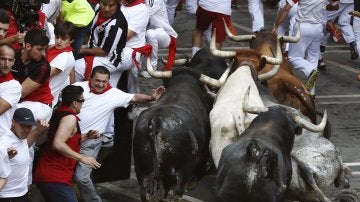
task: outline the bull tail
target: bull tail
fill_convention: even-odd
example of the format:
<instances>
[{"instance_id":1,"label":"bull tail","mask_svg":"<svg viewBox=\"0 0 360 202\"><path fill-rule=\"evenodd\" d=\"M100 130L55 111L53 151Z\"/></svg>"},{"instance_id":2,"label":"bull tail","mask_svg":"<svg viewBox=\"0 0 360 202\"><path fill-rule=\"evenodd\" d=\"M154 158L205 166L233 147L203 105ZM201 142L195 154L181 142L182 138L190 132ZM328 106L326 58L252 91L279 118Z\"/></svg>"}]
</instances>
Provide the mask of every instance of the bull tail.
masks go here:
<instances>
[{"instance_id":1,"label":"bull tail","mask_svg":"<svg viewBox=\"0 0 360 202\"><path fill-rule=\"evenodd\" d=\"M148 124L149 134L149 136L151 140L151 145L150 143L151 149L152 154L153 153L152 158L153 156L153 164L154 178L152 183L152 187L155 193L155 195L161 195L158 197L163 198L161 197L167 196L166 195L163 184L161 179L160 168L159 155L161 155L161 151L158 139L158 135L160 132L160 122L159 118L156 116L151 118Z\"/></svg>"},{"instance_id":2,"label":"bull tail","mask_svg":"<svg viewBox=\"0 0 360 202\"><path fill-rule=\"evenodd\" d=\"M149 145L151 145L151 149L153 153L154 171L156 177L160 176L159 165L160 167L158 155L160 151L157 139L159 131L159 121L157 116L151 118L148 125L149 131L149 136L151 139L152 144Z\"/></svg>"},{"instance_id":3,"label":"bull tail","mask_svg":"<svg viewBox=\"0 0 360 202\"><path fill-rule=\"evenodd\" d=\"M199 152L199 149L197 141L194 133L190 130L189 133L190 138L192 147L192 154L195 155Z\"/></svg>"}]
</instances>

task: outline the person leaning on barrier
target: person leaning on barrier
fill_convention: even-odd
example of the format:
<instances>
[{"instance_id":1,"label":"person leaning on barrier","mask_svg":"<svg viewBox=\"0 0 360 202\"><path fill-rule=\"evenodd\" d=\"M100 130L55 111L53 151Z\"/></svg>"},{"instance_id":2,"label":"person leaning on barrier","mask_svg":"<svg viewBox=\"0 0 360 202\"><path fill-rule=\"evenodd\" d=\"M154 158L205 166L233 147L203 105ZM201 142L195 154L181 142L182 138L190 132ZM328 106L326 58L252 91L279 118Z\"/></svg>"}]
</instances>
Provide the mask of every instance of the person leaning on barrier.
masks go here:
<instances>
[{"instance_id":1,"label":"person leaning on barrier","mask_svg":"<svg viewBox=\"0 0 360 202\"><path fill-rule=\"evenodd\" d=\"M48 128L47 122L42 120L35 121L34 116L30 109L24 108L19 108L15 110L12 121L11 129L4 134L0 136L1 147L5 148L9 148L13 147L12 153L16 152L15 156L9 160L10 164L10 169L11 171L7 178L7 182L3 188L0 192L0 202L10 202L14 201L21 202L26 202L31 201L28 196L28 179L29 171L31 160L29 152L29 146L33 144L36 137ZM34 129L32 127L37 125Z\"/></svg>"},{"instance_id":2,"label":"person leaning on barrier","mask_svg":"<svg viewBox=\"0 0 360 202\"><path fill-rule=\"evenodd\" d=\"M131 103L144 103L158 100L166 90L163 86L154 89L152 95L140 94L132 94L126 93L116 88L114 88L109 84L110 74L109 70L103 66L96 66L92 72L89 81L79 82L74 83L74 85L83 87L85 93L83 93L85 101L82 107L80 114L78 115L81 120L79 124L82 133L86 133L92 130L97 132L103 134L109 131L108 124L115 109L119 107L126 107ZM101 198L96 193L96 191L91 179L92 167L89 166L81 162L78 162L76 169L74 178L79 188L83 201L101 201ZM91 139L84 141L81 145L80 154L86 156L91 156L96 158L102 146L102 143L106 136L102 136L101 138L95 139Z\"/></svg>"},{"instance_id":3,"label":"person leaning on barrier","mask_svg":"<svg viewBox=\"0 0 360 202\"><path fill-rule=\"evenodd\" d=\"M69 85L62 90L61 103L59 107L55 110L49 123L50 124L47 141L34 174L34 181L47 202L51 202L64 200L68 202L76 202L77 200L75 191L72 186L72 178L74 173L76 162L78 161L95 169L100 168L101 165L92 156L85 156L80 154L80 145L83 140L100 138L100 134L95 131L90 130L85 134L81 134L79 123L79 119L77 115L86 101L83 95L83 88L79 86Z\"/></svg>"}]
</instances>

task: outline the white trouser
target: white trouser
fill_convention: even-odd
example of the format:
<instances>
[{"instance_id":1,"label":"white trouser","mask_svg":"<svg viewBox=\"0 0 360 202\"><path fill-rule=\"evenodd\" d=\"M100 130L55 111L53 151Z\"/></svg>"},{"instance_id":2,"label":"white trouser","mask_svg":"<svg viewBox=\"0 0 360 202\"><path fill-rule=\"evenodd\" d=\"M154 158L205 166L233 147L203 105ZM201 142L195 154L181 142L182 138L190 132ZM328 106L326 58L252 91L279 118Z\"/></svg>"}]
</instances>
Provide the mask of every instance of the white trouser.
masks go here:
<instances>
[{"instance_id":1,"label":"white trouser","mask_svg":"<svg viewBox=\"0 0 360 202\"><path fill-rule=\"evenodd\" d=\"M293 67L293 68L298 69L304 73L308 77L313 70L317 69L317 65L320 52L320 43L323 36L323 29L324 25L320 24L300 23L301 36L299 41L296 43L291 43L289 46L289 50L288 54L289 58L289 61ZM297 32L297 26L294 26L293 35Z\"/></svg>"},{"instance_id":2,"label":"white trouser","mask_svg":"<svg viewBox=\"0 0 360 202\"><path fill-rule=\"evenodd\" d=\"M348 44L354 41L355 41L355 37L353 29L351 25L350 24L350 18L351 16L347 13L354 10L354 3L342 3L340 0L339 5L339 10L333 11L327 11L327 20L331 20L334 21L338 16L338 25L339 25L344 39ZM326 46L329 37L329 33L326 33L323 38L321 44L321 45Z\"/></svg>"},{"instance_id":3,"label":"white trouser","mask_svg":"<svg viewBox=\"0 0 360 202\"><path fill-rule=\"evenodd\" d=\"M277 31L279 36L280 35L286 35L288 29L289 36L292 32L293 34L293 26L294 26L296 22L297 6L299 4L294 4L296 5L292 6L287 16L280 25L279 24ZM286 5L286 1L283 0L279 2L278 7L278 12ZM285 51L288 51L289 43L286 43L285 46Z\"/></svg>"},{"instance_id":4,"label":"white trouser","mask_svg":"<svg viewBox=\"0 0 360 202\"><path fill-rule=\"evenodd\" d=\"M189 14L194 15L196 14L196 11L198 6L197 4L198 0L187 0L185 1L186 5L186 9Z\"/></svg>"},{"instance_id":5,"label":"white trouser","mask_svg":"<svg viewBox=\"0 0 360 202\"><path fill-rule=\"evenodd\" d=\"M179 0L167 0L166 4L167 14L168 12L168 17L170 25L172 25L174 21L175 16L176 8L179 2Z\"/></svg>"},{"instance_id":6,"label":"white trouser","mask_svg":"<svg viewBox=\"0 0 360 202\"><path fill-rule=\"evenodd\" d=\"M358 53L360 53L360 18L356 17L354 17L353 22L353 29L355 37L355 41L356 39Z\"/></svg>"},{"instance_id":7,"label":"white trouser","mask_svg":"<svg viewBox=\"0 0 360 202\"><path fill-rule=\"evenodd\" d=\"M97 66L103 66L107 68L110 72L110 85L114 87L116 87L116 86L123 71L128 70L134 66L136 66L135 65L132 58L132 54L133 50L131 48L125 47L122 52L121 55L121 62L118 67L116 67L110 62L108 57L101 57L95 56L94 58L93 65L92 69L93 68ZM75 61L75 80L78 81L83 81L84 79L85 67L86 69L85 60L82 58Z\"/></svg>"},{"instance_id":8,"label":"white trouser","mask_svg":"<svg viewBox=\"0 0 360 202\"><path fill-rule=\"evenodd\" d=\"M19 108L27 108L31 110L34 116L34 119L37 120L44 120L49 121L51 117L52 113L52 108L49 106L45 104L39 102L25 101L24 102L18 103L16 107ZM28 185L31 185L32 183L32 176L34 155L35 151L34 150L34 145L36 144L32 144L29 148L30 159L29 168L28 181Z\"/></svg>"},{"instance_id":9,"label":"white trouser","mask_svg":"<svg viewBox=\"0 0 360 202\"><path fill-rule=\"evenodd\" d=\"M251 17L252 21L252 31L254 32L258 31L263 28L264 28L264 18L263 5L262 0L248 0L248 7L249 13Z\"/></svg>"},{"instance_id":10,"label":"white trouser","mask_svg":"<svg viewBox=\"0 0 360 202\"><path fill-rule=\"evenodd\" d=\"M170 36L167 34L163 28L158 28L154 29L148 29L146 32L146 42L152 46L151 63L154 68L158 67L157 66L158 56L158 49L161 48L168 48L170 44L171 40Z\"/></svg>"}]
</instances>

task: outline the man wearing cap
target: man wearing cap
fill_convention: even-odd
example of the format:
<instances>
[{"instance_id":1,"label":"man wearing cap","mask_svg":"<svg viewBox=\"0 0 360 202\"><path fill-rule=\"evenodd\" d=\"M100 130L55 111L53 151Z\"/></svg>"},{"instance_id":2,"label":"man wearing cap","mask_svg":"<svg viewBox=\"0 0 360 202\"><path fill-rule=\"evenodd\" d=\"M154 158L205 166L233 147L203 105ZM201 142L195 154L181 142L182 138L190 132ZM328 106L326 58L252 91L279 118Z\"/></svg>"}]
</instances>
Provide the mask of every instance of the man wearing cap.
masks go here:
<instances>
[{"instance_id":1,"label":"man wearing cap","mask_svg":"<svg viewBox=\"0 0 360 202\"><path fill-rule=\"evenodd\" d=\"M7 178L7 182L3 188L0 192L0 201L11 201L26 202L30 200L27 194L28 190L28 179L30 159L29 150L29 145L32 145L37 135L44 131L47 127L47 123L42 121L40 122L39 126L32 129L36 122L33 114L30 109L24 108L17 108L14 113L11 126L11 129L7 131L4 135L0 136L1 148L8 148L13 147L16 149L12 151L16 153L16 154L13 158L9 160L10 164L10 169L11 171Z\"/></svg>"}]
</instances>

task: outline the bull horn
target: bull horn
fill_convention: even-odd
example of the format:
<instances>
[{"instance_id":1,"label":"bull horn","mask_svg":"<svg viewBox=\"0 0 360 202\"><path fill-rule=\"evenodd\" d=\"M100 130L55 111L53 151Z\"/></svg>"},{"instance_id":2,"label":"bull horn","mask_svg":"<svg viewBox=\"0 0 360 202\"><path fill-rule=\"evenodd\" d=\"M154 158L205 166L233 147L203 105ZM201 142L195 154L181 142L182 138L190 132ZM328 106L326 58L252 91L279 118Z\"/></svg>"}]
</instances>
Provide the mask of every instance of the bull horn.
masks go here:
<instances>
[{"instance_id":1,"label":"bull horn","mask_svg":"<svg viewBox=\"0 0 360 202\"><path fill-rule=\"evenodd\" d=\"M275 65L280 65L283 60L283 57L280 45L280 42L277 42L276 58L267 56L265 55L263 55L260 57L265 59L267 63Z\"/></svg>"},{"instance_id":2,"label":"bull horn","mask_svg":"<svg viewBox=\"0 0 360 202\"><path fill-rule=\"evenodd\" d=\"M263 112L265 112L269 110L267 107L263 107L251 106L248 104L249 100L250 87L252 86L249 86L245 94L243 102L243 111L248 113L255 114L259 114Z\"/></svg>"},{"instance_id":3,"label":"bull horn","mask_svg":"<svg viewBox=\"0 0 360 202\"><path fill-rule=\"evenodd\" d=\"M244 41L248 41L248 42L252 40L257 37L254 35L238 35L236 36L232 34L227 25L223 17L224 27L225 25L225 31L228 37L232 40L237 42Z\"/></svg>"},{"instance_id":4,"label":"bull horn","mask_svg":"<svg viewBox=\"0 0 360 202\"><path fill-rule=\"evenodd\" d=\"M154 69L151 64L150 58L148 56L147 61L147 70L149 74L153 77L158 78L171 78L172 76L172 72L170 71L160 71L154 70Z\"/></svg>"},{"instance_id":5,"label":"bull horn","mask_svg":"<svg viewBox=\"0 0 360 202\"><path fill-rule=\"evenodd\" d=\"M178 59L174 60L174 61L173 65L176 66L183 66L192 60L188 58L185 59ZM163 57L161 59L163 64L167 64L168 62L168 60Z\"/></svg>"},{"instance_id":6,"label":"bull horn","mask_svg":"<svg viewBox=\"0 0 360 202\"><path fill-rule=\"evenodd\" d=\"M215 88L220 88L225 82L229 74L231 67L233 66L234 60L228 65L228 67L227 68L220 78L217 80L203 74L201 74L200 79L200 81Z\"/></svg>"},{"instance_id":7,"label":"bull horn","mask_svg":"<svg viewBox=\"0 0 360 202\"><path fill-rule=\"evenodd\" d=\"M322 132L324 129L326 125L327 119L327 112L325 109L324 114L322 120L320 123L321 124L316 125L307 120L308 119L303 118L302 114L297 110L291 107L283 105L277 105L279 106L274 106L276 107L281 106L279 107L285 108L287 112L297 124L301 127L313 132Z\"/></svg>"},{"instance_id":8,"label":"bull horn","mask_svg":"<svg viewBox=\"0 0 360 202\"><path fill-rule=\"evenodd\" d=\"M213 55L224 58L228 58L236 56L236 52L234 51L225 51L217 50L216 47L216 39L215 41L216 33L216 29L214 28L211 40L210 47L210 51Z\"/></svg>"},{"instance_id":9,"label":"bull horn","mask_svg":"<svg viewBox=\"0 0 360 202\"><path fill-rule=\"evenodd\" d=\"M258 75L258 79L261 81L265 81L270 79L276 75L279 71L280 67L280 65L274 65L272 69L269 71L265 73Z\"/></svg>"},{"instance_id":10,"label":"bull horn","mask_svg":"<svg viewBox=\"0 0 360 202\"><path fill-rule=\"evenodd\" d=\"M310 131L315 132L322 132L324 129L326 125L327 119L327 112L325 109L324 114L322 120L318 125L316 125L298 115L294 117L294 121L300 126Z\"/></svg>"},{"instance_id":11,"label":"bull horn","mask_svg":"<svg viewBox=\"0 0 360 202\"><path fill-rule=\"evenodd\" d=\"M294 37L292 36L278 36L278 38L281 42L285 43L286 42L291 43L295 43L299 41L300 37L300 26L298 21L297 25L297 29L298 27L296 35Z\"/></svg>"}]
</instances>

